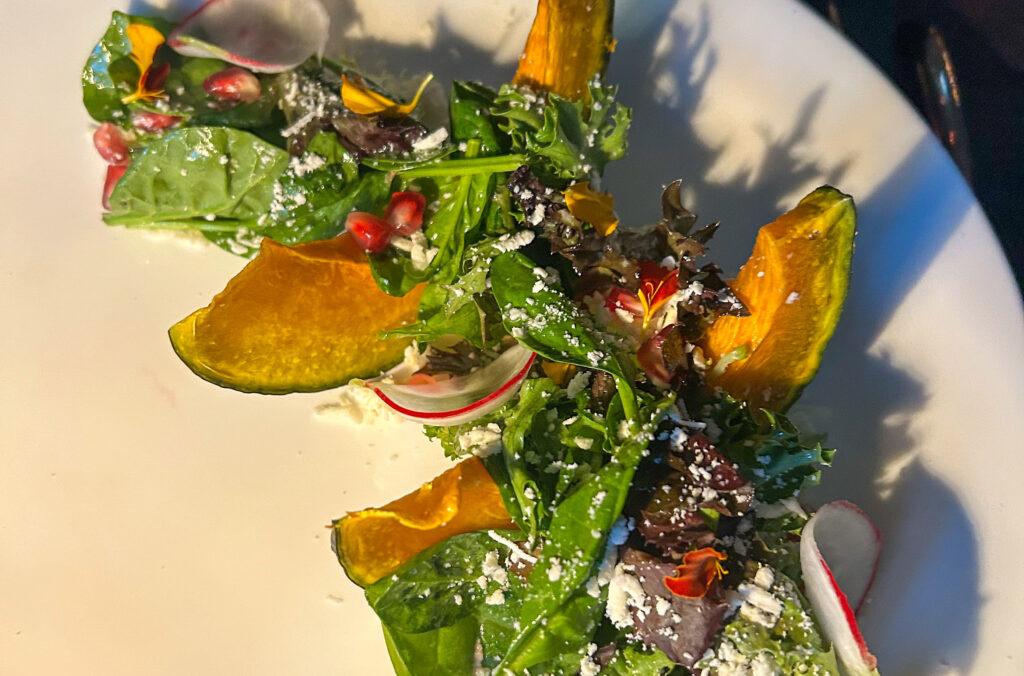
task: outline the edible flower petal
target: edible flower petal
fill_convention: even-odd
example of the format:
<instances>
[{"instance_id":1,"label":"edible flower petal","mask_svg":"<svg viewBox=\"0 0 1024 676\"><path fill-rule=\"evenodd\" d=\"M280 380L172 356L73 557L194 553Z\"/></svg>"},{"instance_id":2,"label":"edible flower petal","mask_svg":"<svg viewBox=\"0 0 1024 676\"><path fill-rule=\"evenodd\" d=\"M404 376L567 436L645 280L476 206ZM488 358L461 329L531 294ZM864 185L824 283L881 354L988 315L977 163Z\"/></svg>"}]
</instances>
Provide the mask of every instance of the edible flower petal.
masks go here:
<instances>
[{"instance_id":1,"label":"edible flower petal","mask_svg":"<svg viewBox=\"0 0 1024 676\"><path fill-rule=\"evenodd\" d=\"M138 67L140 74L136 91L122 98L122 103L128 104L140 100L149 102L164 96L161 81L157 87L150 80L150 73L156 52L160 45L164 43L164 35L154 28L143 24L132 23L126 29L126 34L132 46L130 58Z\"/></svg>"},{"instance_id":2,"label":"edible flower petal","mask_svg":"<svg viewBox=\"0 0 1024 676\"><path fill-rule=\"evenodd\" d=\"M668 269L649 261L640 261L639 268L641 284L637 295L643 309L643 323L645 328L655 312L679 290L679 281L677 271Z\"/></svg>"},{"instance_id":3,"label":"edible flower petal","mask_svg":"<svg viewBox=\"0 0 1024 676\"><path fill-rule=\"evenodd\" d=\"M545 375L560 387L565 387L569 381L576 373L576 368L574 365L560 362L555 362L547 360L542 360L541 364L541 368Z\"/></svg>"},{"instance_id":4,"label":"edible flower petal","mask_svg":"<svg viewBox=\"0 0 1024 676\"><path fill-rule=\"evenodd\" d=\"M602 236L606 236L612 233L617 227L619 220L614 210L614 201L611 194L598 192L592 189L588 180L570 185L563 193L570 213L577 218L593 225L596 231Z\"/></svg>"},{"instance_id":5,"label":"edible flower petal","mask_svg":"<svg viewBox=\"0 0 1024 676\"><path fill-rule=\"evenodd\" d=\"M674 595L694 599L704 597L713 581L722 577L725 572L720 562L726 560L726 555L712 548L709 547L688 552L684 555L682 564L677 566L674 577L664 577L664 584Z\"/></svg>"},{"instance_id":6,"label":"edible flower petal","mask_svg":"<svg viewBox=\"0 0 1024 676\"><path fill-rule=\"evenodd\" d=\"M366 87L361 79L353 80L346 75L342 75L342 87L341 92L344 105L353 112L363 115L381 115L385 117L398 118L407 116L415 109L426 87L433 78L433 74L427 74L411 102L407 104L400 104Z\"/></svg>"}]
</instances>

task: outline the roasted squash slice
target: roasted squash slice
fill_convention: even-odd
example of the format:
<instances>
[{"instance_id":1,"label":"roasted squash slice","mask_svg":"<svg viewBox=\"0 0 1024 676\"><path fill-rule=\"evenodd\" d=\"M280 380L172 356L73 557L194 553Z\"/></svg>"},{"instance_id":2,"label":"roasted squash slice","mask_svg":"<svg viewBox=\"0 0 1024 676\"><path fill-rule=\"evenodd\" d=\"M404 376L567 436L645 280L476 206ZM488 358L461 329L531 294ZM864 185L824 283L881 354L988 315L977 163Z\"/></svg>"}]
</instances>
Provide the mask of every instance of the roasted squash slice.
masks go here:
<instances>
[{"instance_id":1,"label":"roasted squash slice","mask_svg":"<svg viewBox=\"0 0 1024 676\"><path fill-rule=\"evenodd\" d=\"M709 379L711 383L758 408L782 412L793 402L818 369L823 352L836 326L847 291L856 223L856 213L852 198L827 185L810 193L792 210L760 229L751 255L731 286L751 312L747 317L721 317L711 326L702 343L705 355L715 362L745 345L749 356L728 365L721 374Z\"/></svg>"},{"instance_id":2,"label":"roasted squash slice","mask_svg":"<svg viewBox=\"0 0 1024 676\"><path fill-rule=\"evenodd\" d=\"M401 360L409 339L378 339L378 332L415 322L421 287L400 298L387 295L376 287L364 254L347 233L331 239L288 246L264 238L259 254L208 305L175 324L168 332L175 351L194 373L216 384L241 391L274 394L302 391L317 391L345 384L352 378L373 376Z\"/></svg>"},{"instance_id":3,"label":"roasted squash slice","mask_svg":"<svg viewBox=\"0 0 1024 676\"><path fill-rule=\"evenodd\" d=\"M480 460L472 456L409 494L380 508L373 508L351 513L333 523L337 556L348 574L358 585L366 586L393 572L416 554L454 535L484 529L508 529L516 527L505 507L497 486Z\"/></svg>"},{"instance_id":4,"label":"roasted squash slice","mask_svg":"<svg viewBox=\"0 0 1024 676\"><path fill-rule=\"evenodd\" d=\"M518 69L513 79L513 84L525 84L540 90L549 91L569 99L578 99L587 92L587 83L594 75L603 71L609 52L613 49L612 32L613 0L539 0L536 16L519 62Z\"/></svg>"}]
</instances>

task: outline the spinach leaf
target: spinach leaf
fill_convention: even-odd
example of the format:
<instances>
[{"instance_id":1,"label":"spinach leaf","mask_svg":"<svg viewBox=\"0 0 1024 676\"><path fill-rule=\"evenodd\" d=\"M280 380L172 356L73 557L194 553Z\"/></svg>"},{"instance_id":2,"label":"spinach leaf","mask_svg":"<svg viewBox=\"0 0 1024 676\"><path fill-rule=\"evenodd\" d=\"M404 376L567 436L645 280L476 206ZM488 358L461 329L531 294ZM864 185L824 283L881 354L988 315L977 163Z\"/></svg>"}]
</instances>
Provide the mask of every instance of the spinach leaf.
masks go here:
<instances>
[{"instance_id":1,"label":"spinach leaf","mask_svg":"<svg viewBox=\"0 0 1024 676\"><path fill-rule=\"evenodd\" d=\"M90 53L82 72L83 102L90 116L97 121L126 121L128 107L120 100L133 91L140 76L139 69L129 57L133 48L126 32L128 25L135 23L150 26L166 35L173 27L171 23L158 18L129 15L115 10L103 36Z\"/></svg>"},{"instance_id":2,"label":"spinach leaf","mask_svg":"<svg viewBox=\"0 0 1024 676\"><path fill-rule=\"evenodd\" d=\"M487 594L488 579L485 575L485 555L502 548L485 532L472 532L454 536L418 554L403 565L395 574L385 577L366 588L366 596L370 605L385 624L398 631L416 633L433 630L453 624L464 616L471 614ZM517 533L502 531L501 536L516 539Z\"/></svg>"},{"instance_id":3,"label":"spinach leaf","mask_svg":"<svg viewBox=\"0 0 1024 676\"><path fill-rule=\"evenodd\" d=\"M490 116L490 110L497 93L481 84L466 82L453 82L451 91L449 107L453 141L462 142L477 139L481 142L480 155L484 156L501 154L508 151L508 142L505 134L500 134Z\"/></svg>"},{"instance_id":4,"label":"spinach leaf","mask_svg":"<svg viewBox=\"0 0 1024 676\"><path fill-rule=\"evenodd\" d=\"M655 402L641 410L639 430L622 441L615 451L611 460L592 477L583 483L556 508L539 558L530 577L520 619L522 630L502 662L502 667L518 663L529 650L536 634L543 631L555 614L560 613L576 592L585 585L605 547L608 533L621 512L637 465L651 440L658 421L675 399L669 397Z\"/></svg>"},{"instance_id":5,"label":"spinach leaf","mask_svg":"<svg viewBox=\"0 0 1024 676\"><path fill-rule=\"evenodd\" d=\"M181 62L171 69L164 86L165 91L169 93L173 114L186 118L190 124L198 126L223 126L241 129L252 129L273 125L278 132L284 125L284 116L278 106L278 77L252 73L260 81L261 95L255 101L226 106L209 96L202 85L206 78L230 66L227 62L212 58L179 57Z\"/></svg>"},{"instance_id":6,"label":"spinach leaf","mask_svg":"<svg viewBox=\"0 0 1024 676\"><path fill-rule=\"evenodd\" d=\"M548 184L587 179L600 174L609 161L622 157L626 153L628 127L631 119L630 109L615 102L616 88L591 83L588 95L574 102L548 92L539 113L535 93L510 85L503 86L492 108L492 114L501 120L501 127L512 138L512 151L527 154L532 171Z\"/></svg>"},{"instance_id":7,"label":"spinach leaf","mask_svg":"<svg viewBox=\"0 0 1024 676\"><path fill-rule=\"evenodd\" d=\"M472 674L474 669L475 653L479 629L476 617L469 616L451 625L434 630L420 633L406 633L383 624L385 640L393 666L398 676L419 676L423 674Z\"/></svg>"},{"instance_id":8,"label":"spinach leaf","mask_svg":"<svg viewBox=\"0 0 1024 676\"><path fill-rule=\"evenodd\" d=\"M172 227L183 224L210 230L235 230L239 224L216 225L202 222L213 217L241 221L250 221L267 212L273 200L275 183L288 165L288 154L247 132L221 127L190 127L170 132L152 142L132 163L111 194L111 211L104 215L104 220L111 225Z\"/></svg>"},{"instance_id":9,"label":"spinach leaf","mask_svg":"<svg viewBox=\"0 0 1024 676\"><path fill-rule=\"evenodd\" d=\"M588 316L549 279L546 271L535 266L531 260L521 253L513 251L502 254L494 260L491 267L492 291L498 303L506 329L517 341L549 360L606 371L614 377L627 419L632 419L635 412L635 394L629 377L615 346L595 330Z\"/></svg>"},{"instance_id":10,"label":"spinach leaf","mask_svg":"<svg viewBox=\"0 0 1024 676\"><path fill-rule=\"evenodd\" d=\"M561 662L564 670L566 660L575 669L579 668L582 649L589 643L603 615L606 600L602 596L592 597L584 590L573 595L555 611L548 615L545 622L526 635L526 640L516 640L514 659L505 658L501 665L515 673L521 673L535 665L544 665L538 668L538 673L554 673L547 665L553 661ZM557 673L566 673L560 669Z\"/></svg>"}]
</instances>

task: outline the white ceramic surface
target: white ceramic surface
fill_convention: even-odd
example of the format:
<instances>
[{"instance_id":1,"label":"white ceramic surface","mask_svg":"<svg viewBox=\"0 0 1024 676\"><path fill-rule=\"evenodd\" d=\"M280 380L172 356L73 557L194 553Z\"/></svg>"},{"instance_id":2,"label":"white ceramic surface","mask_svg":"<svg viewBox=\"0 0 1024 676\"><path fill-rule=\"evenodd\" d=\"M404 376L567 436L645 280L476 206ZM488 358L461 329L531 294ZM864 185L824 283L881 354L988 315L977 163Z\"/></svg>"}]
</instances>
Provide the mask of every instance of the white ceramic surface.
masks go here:
<instances>
[{"instance_id":1,"label":"white ceramic surface","mask_svg":"<svg viewBox=\"0 0 1024 676\"><path fill-rule=\"evenodd\" d=\"M345 511L386 501L434 475L445 461L414 429L354 430L316 420L311 409L328 395L261 397L222 390L192 376L171 352L164 330L217 292L242 263L220 250L103 226L98 216L102 166L92 149L77 82L81 63L106 23L106 3L53 0L44 8L25 2L7 7L0 31L5 57L0 79L0 193L3 203L0 279L0 675L49 674L385 674L388 662L375 620L333 558L325 525ZM729 270L742 261L758 227L819 183L830 182L857 197L861 221L850 299L820 374L795 411L805 426L828 434L841 453L815 499L833 495L854 499L879 521L888 547L862 627L886 674L1014 674L1024 672L1024 636L1015 625L1024 596L1018 572L1024 553L1015 500L1024 463L1020 418L1024 405L1024 326L1019 295L982 211L927 129L888 83L849 45L794 1L621 0L615 24L619 43L609 74L635 112L632 154L609 169L608 181L628 222L656 218L660 185L681 176L700 215L723 221L715 256ZM370 66L413 76L424 70L496 83L507 76L529 26L530 3L451 0L438 12L432 2L335 2L335 40Z\"/></svg>"}]
</instances>

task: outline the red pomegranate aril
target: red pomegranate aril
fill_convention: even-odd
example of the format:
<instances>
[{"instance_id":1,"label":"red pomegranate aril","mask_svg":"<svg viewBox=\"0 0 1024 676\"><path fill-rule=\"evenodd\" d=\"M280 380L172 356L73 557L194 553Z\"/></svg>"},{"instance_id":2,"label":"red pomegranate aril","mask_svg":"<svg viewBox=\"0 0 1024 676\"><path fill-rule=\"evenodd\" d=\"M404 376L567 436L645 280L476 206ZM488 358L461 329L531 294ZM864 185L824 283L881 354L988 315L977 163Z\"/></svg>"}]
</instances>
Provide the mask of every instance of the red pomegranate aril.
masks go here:
<instances>
[{"instance_id":1,"label":"red pomegranate aril","mask_svg":"<svg viewBox=\"0 0 1024 676\"><path fill-rule=\"evenodd\" d=\"M126 171L128 163L118 165L108 165L103 189L102 200L102 205L105 210L110 211L110 197L117 183Z\"/></svg>"},{"instance_id":2,"label":"red pomegranate aril","mask_svg":"<svg viewBox=\"0 0 1024 676\"><path fill-rule=\"evenodd\" d=\"M372 214L357 211L349 213L346 219L346 230L350 233L361 248L368 253L374 254L383 252L389 245L393 234L391 227L382 219Z\"/></svg>"},{"instance_id":3,"label":"red pomegranate aril","mask_svg":"<svg viewBox=\"0 0 1024 676\"><path fill-rule=\"evenodd\" d=\"M127 133L119 127L109 122L104 122L96 130L93 135L94 146L102 158L110 165L126 165L129 161L130 152Z\"/></svg>"},{"instance_id":4,"label":"red pomegranate aril","mask_svg":"<svg viewBox=\"0 0 1024 676\"><path fill-rule=\"evenodd\" d=\"M261 86L259 80L249 71L240 67L234 66L218 72L206 78L203 83L203 89L209 95L222 101L245 103L251 103L257 100L261 93Z\"/></svg>"},{"instance_id":5,"label":"red pomegranate aril","mask_svg":"<svg viewBox=\"0 0 1024 676\"><path fill-rule=\"evenodd\" d=\"M404 236L408 236L419 230L422 225L426 201L424 196L416 192L398 192L392 194L389 204L384 215L384 220L398 233Z\"/></svg>"},{"instance_id":6,"label":"red pomegranate aril","mask_svg":"<svg viewBox=\"0 0 1024 676\"><path fill-rule=\"evenodd\" d=\"M181 119L181 117L150 112L137 112L132 115L132 123L135 128L147 133L158 133L176 125Z\"/></svg>"}]
</instances>

